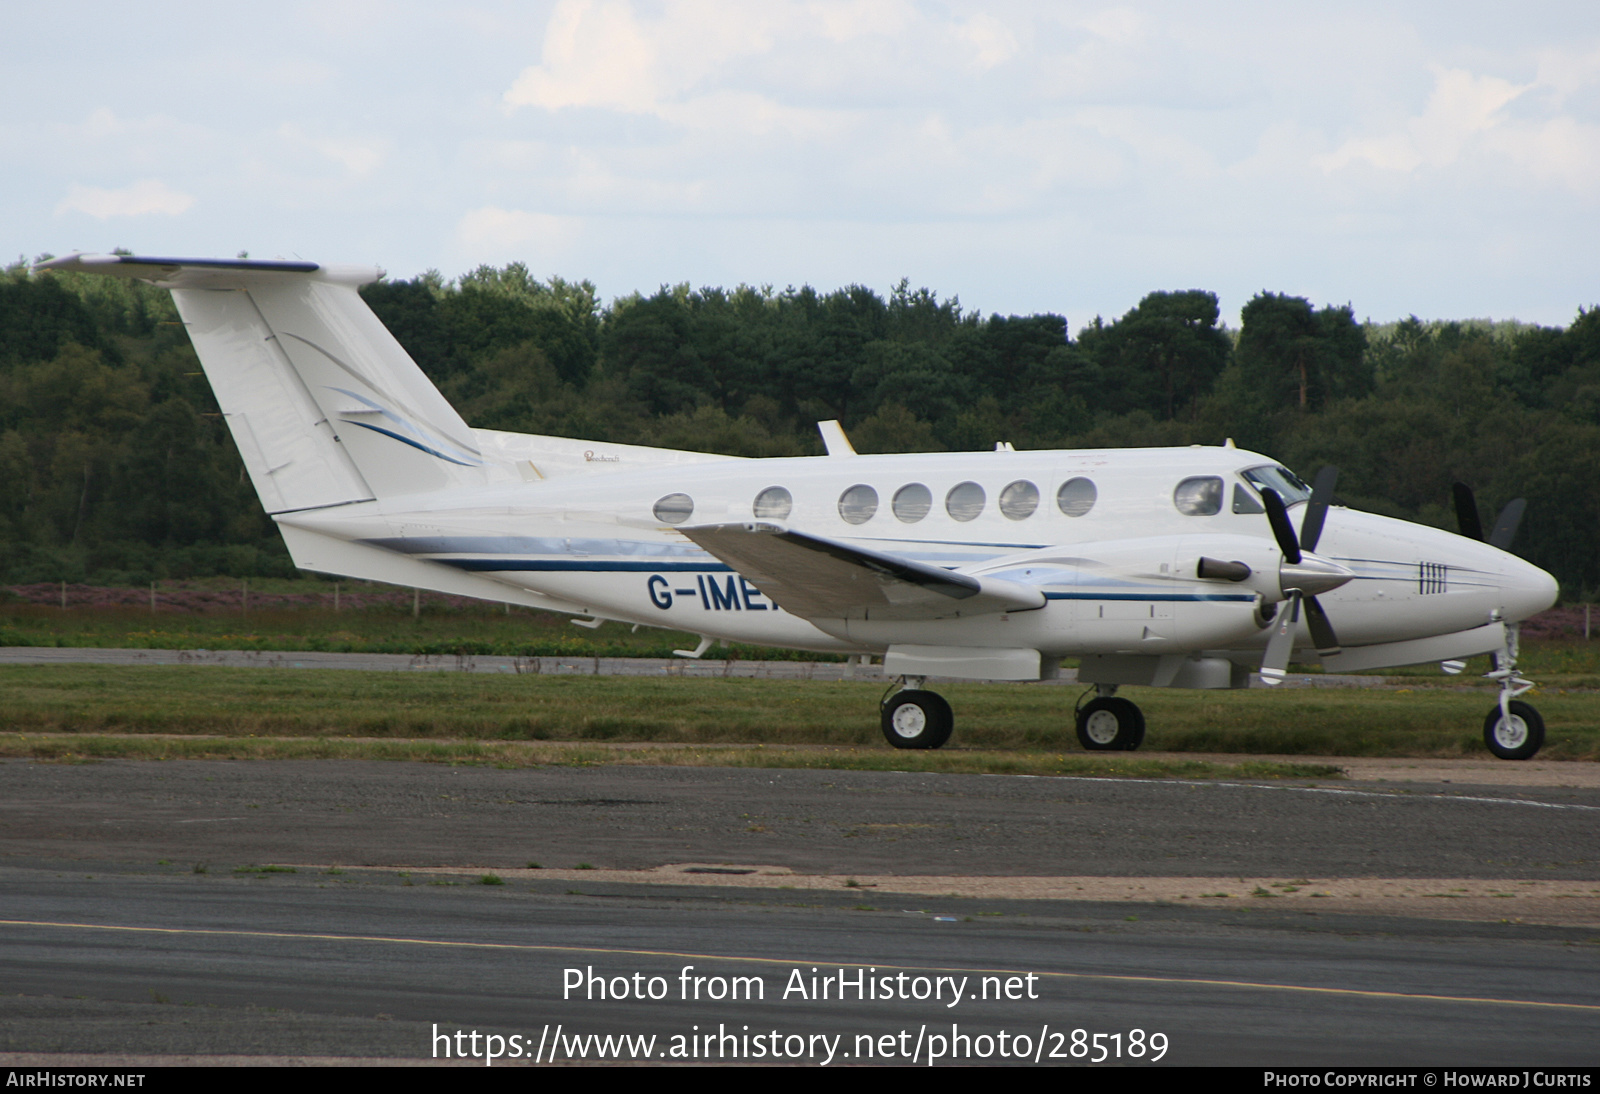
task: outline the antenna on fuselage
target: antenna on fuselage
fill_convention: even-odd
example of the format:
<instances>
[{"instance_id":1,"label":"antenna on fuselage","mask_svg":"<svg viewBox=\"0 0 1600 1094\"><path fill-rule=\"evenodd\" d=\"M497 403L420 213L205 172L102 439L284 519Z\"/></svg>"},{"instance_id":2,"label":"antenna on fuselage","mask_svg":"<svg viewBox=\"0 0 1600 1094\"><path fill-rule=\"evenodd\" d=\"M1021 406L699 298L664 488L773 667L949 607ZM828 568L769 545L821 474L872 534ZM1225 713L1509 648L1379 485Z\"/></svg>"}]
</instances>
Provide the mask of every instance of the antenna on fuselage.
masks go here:
<instances>
[{"instance_id":1,"label":"antenna on fuselage","mask_svg":"<svg viewBox=\"0 0 1600 1094\"><path fill-rule=\"evenodd\" d=\"M829 457L844 457L857 455L838 420L817 421L817 425Z\"/></svg>"}]
</instances>

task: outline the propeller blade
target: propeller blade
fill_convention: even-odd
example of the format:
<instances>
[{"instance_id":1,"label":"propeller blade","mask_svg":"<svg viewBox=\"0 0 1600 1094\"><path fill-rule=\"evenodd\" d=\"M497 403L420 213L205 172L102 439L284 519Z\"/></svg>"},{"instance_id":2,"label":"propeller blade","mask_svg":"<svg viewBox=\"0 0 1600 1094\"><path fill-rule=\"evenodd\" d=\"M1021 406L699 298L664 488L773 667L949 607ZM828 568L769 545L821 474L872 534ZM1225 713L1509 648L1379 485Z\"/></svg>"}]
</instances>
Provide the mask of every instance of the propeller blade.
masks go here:
<instances>
[{"instance_id":1,"label":"propeller blade","mask_svg":"<svg viewBox=\"0 0 1600 1094\"><path fill-rule=\"evenodd\" d=\"M1342 650L1328 616L1315 596L1306 598L1305 602L1307 622L1313 642L1319 654L1325 657L1338 655Z\"/></svg>"},{"instance_id":2,"label":"propeller blade","mask_svg":"<svg viewBox=\"0 0 1600 1094\"><path fill-rule=\"evenodd\" d=\"M1276 686L1284 681L1298 628L1301 594L1295 590L1280 608L1273 622L1273 630L1259 671L1263 681L1267 686Z\"/></svg>"},{"instance_id":3,"label":"propeller blade","mask_svg":"<svg viewBox=\"0 0 1600 1094\"><path fill-rule=\"evenodd\" d=\"M1460 534L1465 537L1477 540L1481 542L1485 539L1474 495L1471 489L1465 483L1457 482L1453 484L1452 490Z\"/></svg>"},{"instance_id":4,"label":"propeller blade","mask_svg":"<svg viewBox=\"0 0 1600 1094\"><path fill-rule=\"evenodd\" d=\"M1526 508L1526 499L1518 498L1508 503L1501 512L1488 539L1491 545L1503 551L1509 551Z\"/></svg>"},{"instance_id":5,"label":"propeller blade","mask_svg":"<svg viewBox=\"0 0 1600 1094\"><path fill-rule=\"evenodd\" d=\"M1285 505L1277 492L1270 488L1263 488L1261 495L1271 529L1285 559L1292 564L1298 564L1302 557L1298 541L1287 515Z\"/></svg>"},{"instance_id":6,"label":"propeller blade","mask_svg":"<svg viewBox=\"0 0 1600 1094\"><path fill-rule=\"evenodd\" d=\"M1314 552L1323 529L1328 508L1332 499L1338 476L1338 468L1331 466L1323 466L1316 475L1299 537L1301 550Z\"/></svg>"}]
</instances>

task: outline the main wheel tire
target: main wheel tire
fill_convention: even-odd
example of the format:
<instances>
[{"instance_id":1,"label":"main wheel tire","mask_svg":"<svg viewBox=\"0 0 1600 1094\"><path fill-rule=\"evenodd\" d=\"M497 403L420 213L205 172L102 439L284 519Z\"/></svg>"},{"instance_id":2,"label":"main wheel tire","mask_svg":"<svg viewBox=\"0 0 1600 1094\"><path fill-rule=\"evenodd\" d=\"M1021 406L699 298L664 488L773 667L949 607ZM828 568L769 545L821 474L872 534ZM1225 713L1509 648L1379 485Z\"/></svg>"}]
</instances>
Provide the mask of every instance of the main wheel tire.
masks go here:
<instances>
[{"instance_id":1,"label":"main wheel tire","mask_svg":"<svg viewBox=\"0 0 1600 1094\"><path fill-rule=\"evenodd\" d=\"M1077 712L1076 730L1079 741L1086 750L1101 751L1131 751L1137 749L1144 739L1145 725L1143 714L1133 702L1120 698L1098 698L1088 703Z\"/></svg>"},{"instance_id":2,"label":"main wheel tire","mask_svg":"<svg viewBox=\"0 0 1600 1094\"><path fill-rule=\"evenodd\" d=\"M1544 744L1545 728L1542 718L1534 707L1521 701L1509 702L1510 720L1505 719L1498 704L1491 709L1485 721L1484 738L1489 751L1501 760L1526 760L1535 755Z\"/></svg>"},{"instance_id":3,"label":"main wheel tire","mask_svg":"<svg viewBox=\"0 0 1600 1094\"><path fill-rule=\"evenodd\" d=\"M908 689L897 693L882 707L882 729L885 737L892 746L903 749L937 749L948 740L953 729L953 714L949 705L943 697L931 691Z\"/></svg>"}]
</instances>

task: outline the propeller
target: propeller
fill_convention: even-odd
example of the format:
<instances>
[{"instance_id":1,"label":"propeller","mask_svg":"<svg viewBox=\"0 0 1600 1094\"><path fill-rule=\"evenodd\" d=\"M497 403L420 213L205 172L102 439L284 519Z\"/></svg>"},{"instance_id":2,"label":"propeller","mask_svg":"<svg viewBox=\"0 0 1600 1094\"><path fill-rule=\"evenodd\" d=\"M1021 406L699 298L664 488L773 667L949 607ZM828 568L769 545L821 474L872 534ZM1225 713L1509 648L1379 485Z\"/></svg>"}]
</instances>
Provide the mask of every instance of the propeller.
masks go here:
<instances>
[{"instance_id":1,"label":"propeller","mask_svg":"<svg viewBox=\"0 0 1600 1094\"><path fill-rule=\"evenodd\" d=\"M1526 508L1526 500L1522 498L1512 499L1501 511L1489 536L1485 537L1473 491L1465 483L1455 482L1452 491L1459 529L1462 536L1484 542L1503 551L1509 551Z\"/></svg>"},{"instance_id":2,"label":"propeller","mask_svg":"<svg viewBox=\"0 0 1600 1094\"><path fill-rule=\"evenodd\" d=\"M1526 498L1517 498L1509 502L1502 510L1489 537L1489 544L1503 551L1509 551L1526 508Z\"/></svg>"},{"instance_id":3,"label":"propeller","mask_svg":"<svg viewBox=\"0 0 1600 1094\"><path fill-rule=\"evenodd\" d=\"M1308 629L1319 654L1325 657L1338 654L1341 648L1332 624L1316 596L1346 584L1354 575L1347 568L1311 554L1322 532L1337 479L1337 468L1323 467L1316 476L1299 537L1295 532L1280 494L1269 488L1262 489L1261 494L1268 521L1282 554L1279 583L1287 604L1277 615L1260 672L1264 682L1275 686L1284 680L1303 606Z\"/></svg>"},{"instance_id":4,"label":"propeller","mask_svg":"<svg viewBox=\"0 0 1600 1094\"><path fill-rule=\"evenodd\" d=\"M1338 476L1337 467L1324 466L1318 472L1313 481L1312 491L1303 521L1299 541L1303 551L1314 551L1322 533L1327 511L1332 499Z\"/></svg>"}]
</instances>

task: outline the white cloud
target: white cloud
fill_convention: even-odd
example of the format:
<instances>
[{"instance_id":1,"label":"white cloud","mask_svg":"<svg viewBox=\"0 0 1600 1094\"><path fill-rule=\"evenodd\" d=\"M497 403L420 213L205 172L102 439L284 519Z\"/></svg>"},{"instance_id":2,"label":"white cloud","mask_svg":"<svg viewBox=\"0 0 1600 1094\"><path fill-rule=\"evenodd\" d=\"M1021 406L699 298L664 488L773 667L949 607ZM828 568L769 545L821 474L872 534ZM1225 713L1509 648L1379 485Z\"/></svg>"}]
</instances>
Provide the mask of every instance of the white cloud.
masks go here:
<instances>
[{"instance_id":1,"label":"white cloud","mask_svg":"<svg viewBox=\"0 0 1600 1094\"><path fill-rule=\"evenodd\" d=\"M1537 85L1549 89L1558 103L1590 84L1600 82L1600 49L1593 48L1574 50L1556 48L1538 52Z\"/></svg>"},{"instance_id":2,"label":"white cloud","mask_svg":"<svg viewBox=\"0 0 1600 1094\"><path fill-rule=\"evenodd\" d=\"M368 175L383 163L387 150L387 141L374 139L339 139L313 136L303 131L299 126L286 122L278 127L278 136L290 144L309 149L340 166L350 174L358 176Z\"/></svg>"},{"instance_id":3,"label":"white cloud","mask_svg":"<svg viewBox=\"0 0 1600 1094\"><path fill-rule=\"evenodd\" d=\"M991 69L1011 59L1019 50L1018 42L1007 26L990 15L981 13L957 26L956 34L974 50L972 66L981 71Z\"/></svg>"},{"instance_id":4,"label":"white cloud","mask_svg":"<svg viewBox=\"0 0 1600 1094\"><path fill-rule=\"evenodd\" d=\"M1506 80L1490 76L1475 76L1463 70L1450 70L1437 73L1435 89L1422 115L1409 129L1425 161L1435 166L1447 165L1460 156L1465 145L1476 135L1491 129L1505 121L1502 109L1529 89L1530 85L1514 85Z\"/></svg>"},{"instance_id":5,"label":"white cloud","mask_svg":"<svg viewBox=\"0 0 1600 1094\"><path fill-rule=\"evenodd\" d=\"M468 211L458 222L456 236L469 250L504 255L525 251L530 248L547 253L564 251L577 240L583 226L577 218L487 206Z\"/></svg>"},{"instance_id":6,"label":"white cloud","mask_svg":"<svg viewBox=\"0 0 1600 1094\"><path fill-rule=\"evenodd\" d=\"M1455 69L1436 69L1434 88L1422 112L1391 131L1349 139L1332 153L1313 158L1316 165L1330 174L1360 163L1380 170L1409 176L1425 169L1511 170L1517 175L1555 183L1592 197L1600 180L1600 127L1550 110L1600 73L1581 56L1557 64L1548 53L1540 66L1540 76L1533 83L1515 84L1502 78ZM1547 98L1528 94L1537 90L1552 92ZM1522 102L1527 108L1515 113L1509 107Z\"/></svg>"},{"instance_id":7,"label":"white cloud","mask_svg":"<svg viewBox=\"0 0 1600 1094\"><path fill-rule=\"evenodd\" d=\"M1477 136L1506 123L1503 108L1529 90L1532 85L1513 85L1507 80L1458 70L1437 70L1434 89L1422 113L1409 120L1402 129L1367 137L1349 139L1334 152L1317 160L1326 171L1333 171L1362 161L1385 171L1412 172L1424 166L1441 167L1452 165Z\"/></svg>"},{"instance_id":8,"label":"white cloud","mask_svg":"<svg viewBox=\"0 0 1600 1094\"><path fill-rule=\"evenodd\" d=\"M74 184L55 210L57 214L76 211L102 220L118 216L144 216L154 214L176 216L188 210L195 202L194 196L174 190L160 180L146 179L120 189L107 189Z\"/></svg>"},{"instance_id":9,"label":"white cloud","mask_svg":"<svg viewBox=\"0 0 1600 1094\"><path fill-rule=\"evenodd\" d=\"M766 0L758 5L738 0L670 0L649 10L628 0L559 0L545 29L540 62L522 70L502 97L506 108L535 107L550 111L587 108L660 116L710 94L753 93L752 84L779 85L789 94L826 88L826 95L855 92L884 83L908 94L912 86L943 70L985 71L1012 59L1021 49L1008 25L983 11L966 18L924 13L903 0Z\"/></svg>"},{"instance_id":10,"label":"white cloud","mask_svg":"<svg viewBox=\"0 0 1600 1094\"><path fill-rule=\"evenodd\" d=\"M732 0L672 0L657 19L641 18L627 0L560 0L546 29L541 63L523 70L504 95L507 107L532 106L555 110L572 107L594 107L641 114L659 112L665 103L679 100L727 62L772 51L777 30L792 23L798 11L790 4L753 5Z\"/></svg>"},{"instance_id":11,"label":"white cloud","mask_svg":"<svg viewBox=\"0 0 1600 1094\"><path fill-rule=\"evenodd\" d=\"M1102 10L1077 20L1077 24L1097 37L1120 44L1130 44L1143 37L1149 28L1150 22L1148 17L1133 8L1117 7Z\"/></svg>"},{"instance_id":12,"label":"white cloud","mask_svg":"<svg viewBox=\"0 0 1600 1094\"><path fill-rule=\"evenodd\" d=\"M524 70L504 95L507 106L533 106L551 110L582 106L603 107L638 113L651 112L661 93L656 67L657 48L638 24L629 5L615 1L597 5L589 0L560 0L546 30L542 63Z\"/></svg>"},{"instance_id":13,"label":"white cloud","mask_svg":"<svg viewBox=\"0 0 1600 1094\"><path fill-rule=\"evenodd\" d=\"M1518 125L1493 134L1488 146L1534 178L1560 185L1591 201L1600 196L1600 126L1582 123L1570 117L1559 117L1536 125Z\"/></svg>"},{"instance_id":14,"label":"white cloud","mask_svg":"<svg viewBox=\"0 0 1600 1094\"><path fill-rule=\"evenodd\" d=\"M917 17L915 9L903 0L818 0L803 6L804 17L819 27L826 38L833 42L844 42L867 36L901 34Z\"/></svg>"}]
</instances>

